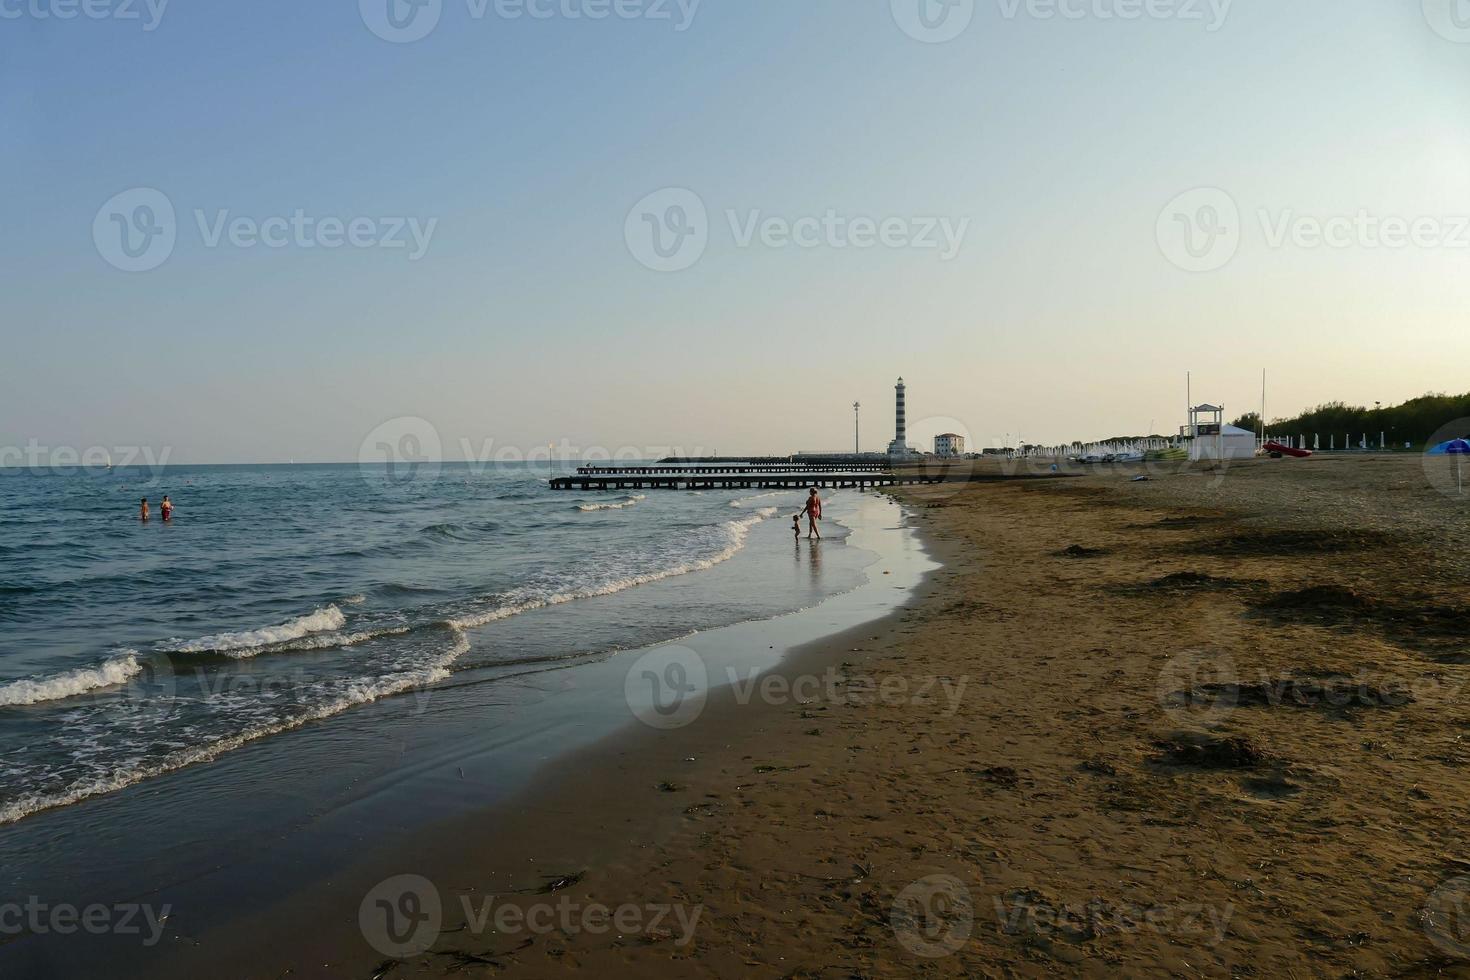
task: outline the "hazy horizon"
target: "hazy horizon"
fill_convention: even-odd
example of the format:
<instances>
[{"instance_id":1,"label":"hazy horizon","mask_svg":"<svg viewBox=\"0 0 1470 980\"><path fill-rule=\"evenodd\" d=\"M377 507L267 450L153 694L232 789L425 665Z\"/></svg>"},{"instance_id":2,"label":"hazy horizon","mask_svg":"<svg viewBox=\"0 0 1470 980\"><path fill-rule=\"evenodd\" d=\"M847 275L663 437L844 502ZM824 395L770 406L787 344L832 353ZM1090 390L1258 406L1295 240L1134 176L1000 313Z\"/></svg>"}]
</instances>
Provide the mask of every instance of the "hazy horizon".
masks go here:
<instances>
[{"instance_id":1,"label":"hazy horizon","mask_svg":"<svg viewBox=\"0 0 1470 980\"><path fill-rule=\"evenodd\" d=\"M1395 404L1431 391L1459 391L1470 338L1458 320L1470 296L1470 33L1448 0L1390 7L1374 0L1308 0L1285 6L1215 0L880 0L873 2L606 0L370 0L315 8L269 0L243 10L103 2L68 20L56 0L41 0L3 13L0 160L14 194L4 211L7 365L0 388L0 447L168 447L170 463L352 462L375 435L429 421L451 461L461 448L640 447L738 455L852 448L854 401L862 401L862 449L880 451L892 437L893 380L906 378L911 445L957 430L976 448L1178 430L1190 371L1195 399L1224 405L1230 418L1259 408L1262 367L1270 370L1269 418L1330 402Z\"/></svg>"}]
</instances>

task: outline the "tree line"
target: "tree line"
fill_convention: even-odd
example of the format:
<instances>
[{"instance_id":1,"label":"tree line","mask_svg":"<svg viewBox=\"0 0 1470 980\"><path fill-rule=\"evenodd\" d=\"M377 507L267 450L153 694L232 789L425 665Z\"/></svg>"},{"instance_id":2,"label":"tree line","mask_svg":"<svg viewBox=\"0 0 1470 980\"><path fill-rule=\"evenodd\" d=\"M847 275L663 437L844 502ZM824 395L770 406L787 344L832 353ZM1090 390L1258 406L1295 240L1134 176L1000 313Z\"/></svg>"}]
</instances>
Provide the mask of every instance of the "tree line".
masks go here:
<instances>
[{"instance_id":1,"label":"tree line","mask_svg":"<svg viewBox=\"0 0 1470 980\"><path fill-rule=\"evenodd\" d=\"M1324 447L1329 434L1349 435L1355 440L1366 434L1375 447L1380 433L1385 433L1389 446L1400 446L1407 441L1419 447L1434 439L1440 440L1456 437L1470 437L1470 393L1458 395L1430 393L1393 406L1351 406L1339 401L1319 405L1293 417L1272 419L1266 426L1267 435L1322 436ZM1259 413L1252 412L1238 418L1231 424L1253 431L1259 430ZM1459 428L1446 432L1440 430L1457 421L1462 423Z\"/></svg>"}]
</instances>

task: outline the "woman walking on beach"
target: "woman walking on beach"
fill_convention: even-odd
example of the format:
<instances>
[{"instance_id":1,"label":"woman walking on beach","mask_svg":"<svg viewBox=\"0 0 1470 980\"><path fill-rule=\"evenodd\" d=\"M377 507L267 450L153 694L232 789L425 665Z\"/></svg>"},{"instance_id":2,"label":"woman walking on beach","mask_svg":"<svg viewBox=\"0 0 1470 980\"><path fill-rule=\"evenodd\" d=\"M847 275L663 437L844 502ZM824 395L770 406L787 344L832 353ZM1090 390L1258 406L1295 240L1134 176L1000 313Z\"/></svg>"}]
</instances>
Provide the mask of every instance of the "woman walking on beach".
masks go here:
<instances>
[{"instance_id":1,"label":"woman walking on beach","mask_svg":"<svg viewBox=\"0 0 1470 980\"><path fill-rule=\"evenodd\" d=\"M808 538L815 537L820 540L821 536L818 527L818 523L821 519L822 503L818 495L818 490L812 487L802 514L807 516L809 524Z\"/></svg>"}]
</instances>

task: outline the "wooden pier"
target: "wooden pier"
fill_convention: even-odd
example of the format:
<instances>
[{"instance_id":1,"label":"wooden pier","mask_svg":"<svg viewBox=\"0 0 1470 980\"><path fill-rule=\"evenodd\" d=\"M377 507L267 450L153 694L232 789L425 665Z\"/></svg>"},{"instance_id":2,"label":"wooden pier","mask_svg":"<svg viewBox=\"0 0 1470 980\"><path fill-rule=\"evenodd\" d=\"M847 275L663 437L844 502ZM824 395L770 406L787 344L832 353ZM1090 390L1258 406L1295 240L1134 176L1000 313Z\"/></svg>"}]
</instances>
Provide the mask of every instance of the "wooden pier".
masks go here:
<instances>
[{"instance_id":1,"label":"wooden pier","mask_svg":"<svg viewBox=\"0 0 1470 980\"><path fill-rule=\"evenodd\" d=\"M746 464L724 463L700 463L687 465L663 464L628 466L580 466L576 472L580 475L709 475L723 474L744 475L754 473L792 473L815 472L876 473L889 472L892 468L883 464L861 464L834 466L806 466L776 463L754 463Z\"/></svg>"},{"instance_id":2,"label":"wooden pier","mask_svg":"<svg viewBox=\"0 0 1470 980\"><path fill-rule=\"evenodd\" d=\"M753 464L696 464L686 465L663 465L622 467L602 466L580 467L575 475L553 478L549 485L556 490L613 491L656 489L681 490L739 489L783 489L796 490L810 488L836 489L941 483L949 477L949 468L896 471L880 465L845 467L841 469L803 468L799 466L761 463Z\"/></svg>"}]
</instances>

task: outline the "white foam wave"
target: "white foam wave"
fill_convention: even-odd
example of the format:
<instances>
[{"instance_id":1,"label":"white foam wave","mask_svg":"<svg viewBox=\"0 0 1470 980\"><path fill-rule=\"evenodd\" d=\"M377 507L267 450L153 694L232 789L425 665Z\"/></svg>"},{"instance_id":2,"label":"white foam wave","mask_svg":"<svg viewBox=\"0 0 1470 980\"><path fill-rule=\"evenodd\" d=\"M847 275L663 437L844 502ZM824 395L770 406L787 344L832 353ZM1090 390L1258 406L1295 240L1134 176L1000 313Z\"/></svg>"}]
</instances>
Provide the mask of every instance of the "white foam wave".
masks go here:
<instances>
[{"instance_id":1,"label":"white foam wave","mask_svg":"<svg viewBox=\"0 0 1470 980\"><path fill-rule=\"evenodd\" d=\"M633 495L623 501L615 503L607 503L585 504L579 505L577 509L583 512L593 512L605 510L617 510L631 507L646 499L646 495Z\"/></svg>"},{"instance_id":2,"label":"white foam wave","mask_svg":"<svg viewBox=\"0 0 1470 980\"><path fill-rule=\"evenodd\" d=\"M142 671L135 652L131 650L97 667L73 670L47 678L18 680L0 685L0 706L27 705L68 698L124 683Z\"/></svg>"},{"instance_id":3,"label":"white foam wave","mask_svg":"<svg viewBox=\"0 0 1470 980\"><path fill-rule=\"evenodd\" d=\"M261 648L287 643L311 634L342 629L346 622L345 616L336 605L331 605L280 625L245 631L220 633L185 642L174 642L161 648L167 652L184 653L222 653L239 658L254 656Z\"/></svg>"},{"instance_id":4,"label":"white foam wave","mask_svg":"<svg viewBox=\"0 0 1470 980\"><path fill-rule=\"evenodd\" d=\"M262 724L223 739L178 751L149 766L130 770L118 770L107 776L81 780L58 792L26 794L0 807L0 825L12 823L40 811L67 805L95 796L116 791L151 778L195 764L210 761L255 740L288 731L342 712L351 708L443 680L449 676L449 667L471 648L468 638L456 629L451 647L430 662L410 670L354 681L340 695L299 715Z\"/></svg>"},{"instance_id":5,"label":"white foam wave","mask_svg":"<svg viewBox=\"0 0 1470 980\"><path fill-rule=\"evenodd\" d=\"M781 490L733 500L728 505L733 508L743 508L757 501L777 497L794 495L803 492L800 490Z\"/></svg>"},{"instance_id":6,"label":"white foam wave","mask_svg":"<svg viewBox=\"0 0 1470 980\"><path fill-rule=\"evenodd\" d=\"M369 630L350 633L331 633L310 635L275 648L276 652L323 650L352 646L387 636L399 635L409 632L408 626L376 630ZM229 655L241 658L253 655L250 651L238 651Z\"/></svg>"},{"instance_id":7,"label":"white foam wave","mask_svg":"<svg viewBox=\"0 0 1470 980\"><path fill-rule=\"evenodd\" d=\"M546 595L534 596L511 602L492 610L450 620L447 624L458 629L474 628L538 609L586 598L609 595L642 585L681 575L708 569L730 559L742 549L751 528L778 511L772 506L756 512L750 516L725 522L719 527L727 542L724 548L709 557L690 560L647 573L618 579L584 588Z\"/></svg>"}]
</instances>

